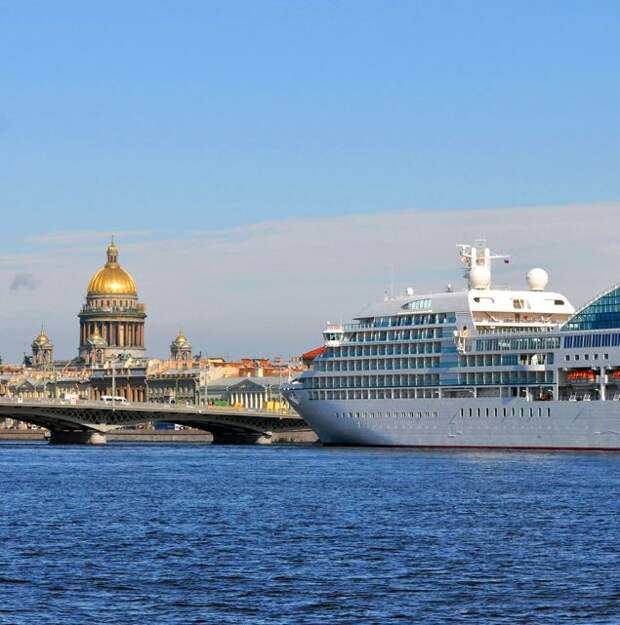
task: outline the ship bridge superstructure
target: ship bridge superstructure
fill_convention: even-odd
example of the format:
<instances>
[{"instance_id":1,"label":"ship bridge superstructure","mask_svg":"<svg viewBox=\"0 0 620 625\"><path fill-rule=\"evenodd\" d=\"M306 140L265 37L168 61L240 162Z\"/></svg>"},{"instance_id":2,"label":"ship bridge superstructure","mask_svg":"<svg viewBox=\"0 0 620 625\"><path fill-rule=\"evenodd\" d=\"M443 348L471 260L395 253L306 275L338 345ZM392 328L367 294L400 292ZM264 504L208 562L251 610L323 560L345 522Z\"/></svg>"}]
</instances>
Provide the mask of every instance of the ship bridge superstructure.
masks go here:
<instances>
[{"instance_id":1,"label":"ship bridge superstructure","mask_svg":"<svg viewBox=\"0 0 620 625\"><path fill-rule=\"evenodd\" d=\"M407 399L448 397L545 395L553 393L554 375L554 352L560 345L559 328L576 313L569 300L559 292L547 291L548 273L540 268L531 269L526 276L527 289L492 288L492 260L510 260L508 256L493 254L482 241L473 246L458 245L467 286L458 292L449 287L445 291L419 294L410 289L398 297L388 298L364 310L350 323L328 323L324 333L325 350L301 380L313 399Z\"/></svg>"}]
</instances>

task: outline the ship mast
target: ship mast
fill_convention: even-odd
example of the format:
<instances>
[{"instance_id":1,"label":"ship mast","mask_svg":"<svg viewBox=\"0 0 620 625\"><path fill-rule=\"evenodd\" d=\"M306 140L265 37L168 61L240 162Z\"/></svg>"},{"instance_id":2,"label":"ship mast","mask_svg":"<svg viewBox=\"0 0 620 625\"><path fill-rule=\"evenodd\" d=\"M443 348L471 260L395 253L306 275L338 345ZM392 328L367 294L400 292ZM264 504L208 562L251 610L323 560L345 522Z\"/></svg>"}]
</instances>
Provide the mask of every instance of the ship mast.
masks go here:
<instances>
[{"instance_id":1,"label":"ship mast","mask_svg":"<svg viewBox=\"0 0 620 625\"><path fill-rule=\"evenodd\" d=\"M468 282L469 289L485 290L491 288L491 269L492 261L498 259L504 259L507 263L511 257L507 255L492 254L484 239L476 241L475 245L463 244L458 244L460 259L464 267L463 276Z\"/></svg>"}]
</instances>

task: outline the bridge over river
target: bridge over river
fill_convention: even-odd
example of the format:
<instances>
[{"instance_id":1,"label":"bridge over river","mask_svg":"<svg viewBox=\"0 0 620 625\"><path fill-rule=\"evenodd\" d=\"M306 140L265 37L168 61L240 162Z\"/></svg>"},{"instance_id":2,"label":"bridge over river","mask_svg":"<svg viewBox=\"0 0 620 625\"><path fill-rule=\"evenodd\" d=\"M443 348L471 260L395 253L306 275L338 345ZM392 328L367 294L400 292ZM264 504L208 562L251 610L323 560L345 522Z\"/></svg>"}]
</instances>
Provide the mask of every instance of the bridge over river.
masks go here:
<instances>
[{"instance_id":1,"label":"bridge over river","mask_svg":"<svg viewBox=\"0 0 620 625\"><path fill-rule=\"evenodd\" d=\"M41 426L50 430L50 443L105 444L107 433L120 428L152 421L168 422L188 426L209 432L213 435L213 442L217 444L234 443L270 443L273 433L302 431L310 429L297 414L269 412L228 407L166 405L153 403L119 404L113 405L98 401L81 401L77 403L55 400L0 399L0 418L10 418Z\"/></svg>"}]
</instances>

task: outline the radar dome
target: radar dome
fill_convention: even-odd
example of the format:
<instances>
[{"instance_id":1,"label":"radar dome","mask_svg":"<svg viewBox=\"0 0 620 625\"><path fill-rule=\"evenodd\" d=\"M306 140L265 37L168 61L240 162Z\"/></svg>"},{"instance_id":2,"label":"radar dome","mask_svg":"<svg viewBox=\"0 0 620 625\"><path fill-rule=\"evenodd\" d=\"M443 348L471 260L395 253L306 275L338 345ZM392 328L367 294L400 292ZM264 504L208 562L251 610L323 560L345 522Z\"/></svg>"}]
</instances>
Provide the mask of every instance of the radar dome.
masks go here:
<instances>
[{"instance_id":1,"label":"radar dome","mask_svg":"<svg viewBox=\"0 0 620 625\"><path fill-rule=\"evenodd\" d=\"M534 268L527 273L526 278L529 288L533 291L544 291L548 283L549 279L548 273L544 269L540 268Z\"/></svg>"},{"instance_id":2,"label":"radar dome","mask_svg":"<svg viewBox=\"0 0 620 625\"><path fill-rule=\"evenodd\" d=\"M491 282L491 274L489 269L481 265L476 265L470 270L469 275L470 288L475 289L489 289Z\"/></svg>"}]
</instances>

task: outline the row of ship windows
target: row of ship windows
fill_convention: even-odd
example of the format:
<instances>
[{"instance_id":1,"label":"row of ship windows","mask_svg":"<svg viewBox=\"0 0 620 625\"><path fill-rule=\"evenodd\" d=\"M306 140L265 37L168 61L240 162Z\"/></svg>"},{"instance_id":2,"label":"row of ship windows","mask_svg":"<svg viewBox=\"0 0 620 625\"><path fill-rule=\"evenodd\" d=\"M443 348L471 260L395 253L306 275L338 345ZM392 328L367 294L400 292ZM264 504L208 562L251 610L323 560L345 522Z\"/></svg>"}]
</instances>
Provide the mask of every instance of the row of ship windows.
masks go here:
<instances>
[{"instance_id":1,"label":"row of ship windows","mask_svg":"<svg viewBox=\"0 0 620 625\"><path fill-rule=\"evenodd\" d=\"M496 338L474 339L475 351L491 352L504 351L526 351L551 350L560 348L560 338L556 336L546 337L534 336L524 337L506 339Z\"/></svg>"},{"instance_id":2,"label":"row of ship windows","mask_svg":"<svg viewBox=\"0 0 620 625\"><path fill-rule=\"evenodd\" d=\"M310 391L308 395L310 400L373 400L396 399L429 399L438 397L438 389L427 387L426 388L408 389L375 389L371 390L367 389L349 390L320 390Z\"/></svg>"},{"instance_id":3,"label":"row of ship windows","mask_svg":"<svg viewBox=\"0 0 620 625\"><path fill-rule=\"evenodd\" d=\"M483 354L460 356L459 361L459 366L464 367L508 366L526 366L550 364L554 364L554 354L550 352L548 353L501 354Z\"/></svg>"},{"instance_id":4,"label":"row of ship windows","mask_svg":"<svg viewBox=\"0 0 620 625\"><path fill-rule=\"evenodd\" d=\"M563 347L567 349L573 348L577 349L582 348L599 347L620 346L620 333L609 333L605 334L596 334L576 335L564 336Z\"/></svg>"},{"instance_id":5,"label":"row of ship windows","mask_svg":"<svg viewBox=\"0 0 620 625\"><path fill-rule=\"evenodd\" d=\"M376 342L412 340L426 340L436 338L440 338L453 335L453 331L446 331L444 328L437 327L433 328L428 328L417 330L402 330L353 332L345 334L343 340L353 343Z\"/></svg>"},{"instance_id":6,"label":"row of ship windows","mask_svg":"<svg viewBox=\"0 0 620 625\"><path fill-rule=\"evenodd\" d=\"M315 370L324 372L345 371L393 370L404 369L418 369L437 368L441 366L441 361L440 357L432 357L379 359L359 360L327 361L318 361Z\"/></svg>"},{"instance_id":7,"label":"row of ship windows","mask_svg":"<svg viewBox=\"0 0 620 625\"><path fill-rule=\"evenodd\" d=\"M583 360L588 361L591 359L594 360L599 360L599 355L600 354L596 353L592 355L588 354L583 354ZM570 354L566 354L564 360L569 361L574 358L574 361L578 361L582 358L580 354L575 354L571 356ZM610 355L606 353L602 355L602 360L608 360Z\"/></svg>"},{"instance_id":8,"label":"row of ship windows","mask_svg":"<svg viewBox=\"0 0 620 625\"><path fill-rule=\"evenodd\" d=\"M456 315L453 313L424 313L426 314L402 315L386 317L377 317L373 319L363 320L356 324L356 327L366 328L381 327L396 327L426 325L447 324L452 324L456 323Z\"/></svg>"},{"instance_id":9,"label":"row of ship windows","mask_svg":"<svg viewBox=\"0 0 620 625\"><path fill-rule=\"evenodd\" d=\"M439 375L435 374L406 374L402 375L353 376L337 376L329 377L315 376L303 379L305 389L357 388L364 388L368 389L373 388L409 387L435 385L439 385Z\"/></svg>"},{"instance_id":10,"label":"row of ship windows","mask_svg":"<svg viewBox=\"0 0 620 625\"><path fill-rule=\"evenodd\" d=\"M409 302L400 307L405 310L415 310L430 309L432 306L432 301L429 297L424 299L420 299Z\"/></svg>"},{"instance_id":11,"label":"row of ship windows","mask_svg":"<svg viewBox=\"0 0 620 625\"><path fill-rule=\"evenodd\" d=\"M395 355L441 353L441 342L437 341L432 342L416 343L401 343L377 345L331 347L327 348L325 354L321 360L338 358L371 356L380 355Z\"/></svg>"},{"instance_id":12,"label":"row of ship windows","mask_svg":"<svg viewBox=\"0 0 620 625\"><path fill-rule=\"evenodd\" d=\"M310 400L338 400L342 401L361 400L415 399L438 399L440 395L440 387L421 387L419 388L368 389L326 390L315 390L309 391L308 396ZM461 416L480 416L484 413L487 417L494 415L493 409L476 408L469 409L463 408ZM526 415L525 408L516 408L504 409L503 416L509 416ZM550 417L550 408L540 406L539 411L547 410ZM486 411L481 413L475 411Z\"/></svg>"},{"instance_id":13,"label":"row of ship windows","mask_svg":"<svg viewBox=\"0 0 620 625\"><path fill-rule=\"evenodd\" d=\"M469 417L515 417L551 417L552 412L550 407L510 408L490 408L460 408L460 415L462 418ZM367 419L382 418L401 419L414 418L438 418L438 411L419 410L417 411L391 411L383 412L379 411L339 412L334 413L337 419Z\"/></svg>"},{"instance_id":14,"label":"row of ship windows","mask_svg":"<svg viewBox=\"0 0 620 625\"><path fill-rule=\"evenodd\" d=\"M486 385L490 384L497 385L503 385L516 384L520 385L527 384L553 383L554 375L554 371L519 371L497 372L486 372L459 373L457 376L457 385Z\"/></svg>"},{"instance_id":15,"label":"row of ship windows","mask_svg":"<svg viewBox=\"0 0 620 625\"><path fill-rule=\"evenodd\" d=\"M339 419L355 419L378 418L389 418L396 419L400 418L404 419L409 418L436 418L439 412L426 410L427 411L389 411L385 412L375 411L347 412L336 412L335 417Z\"/></svg>"},{"instance_id":16,"label":"row of ship windows","mask_svg":"<svg viewBox=\"0 0 620 625\"><path fill-rule=\"evenodd\" d=\"M502 408L479 408L460 408L460 417L483 417L497 417L501 416L506 417L510 416L514 417L516 416L525 417L527 416L532 417L536 416L541 417L544 415L550 418L551 414L551 408L549 407L526 408L522 407Z\"/></svg>"},{"instance_id":17,"label":"row of ship windows","mask_svg":"<svg viewBox=\"0 0 620 625\"><path fill-rule=\"evenodd\" d=\"M438 374L387 374L389 375L353 376L314 376L303 379L304 388L313 389L366 388L364 389L402 387L415 387L433 385L440 385L440 378ZM554 371L516 371L486 372L460 373L447 379L442 379L443 385L449 386L472 385L516 385L553 383L554 377Z\"/></svg>"}]
</instances>

